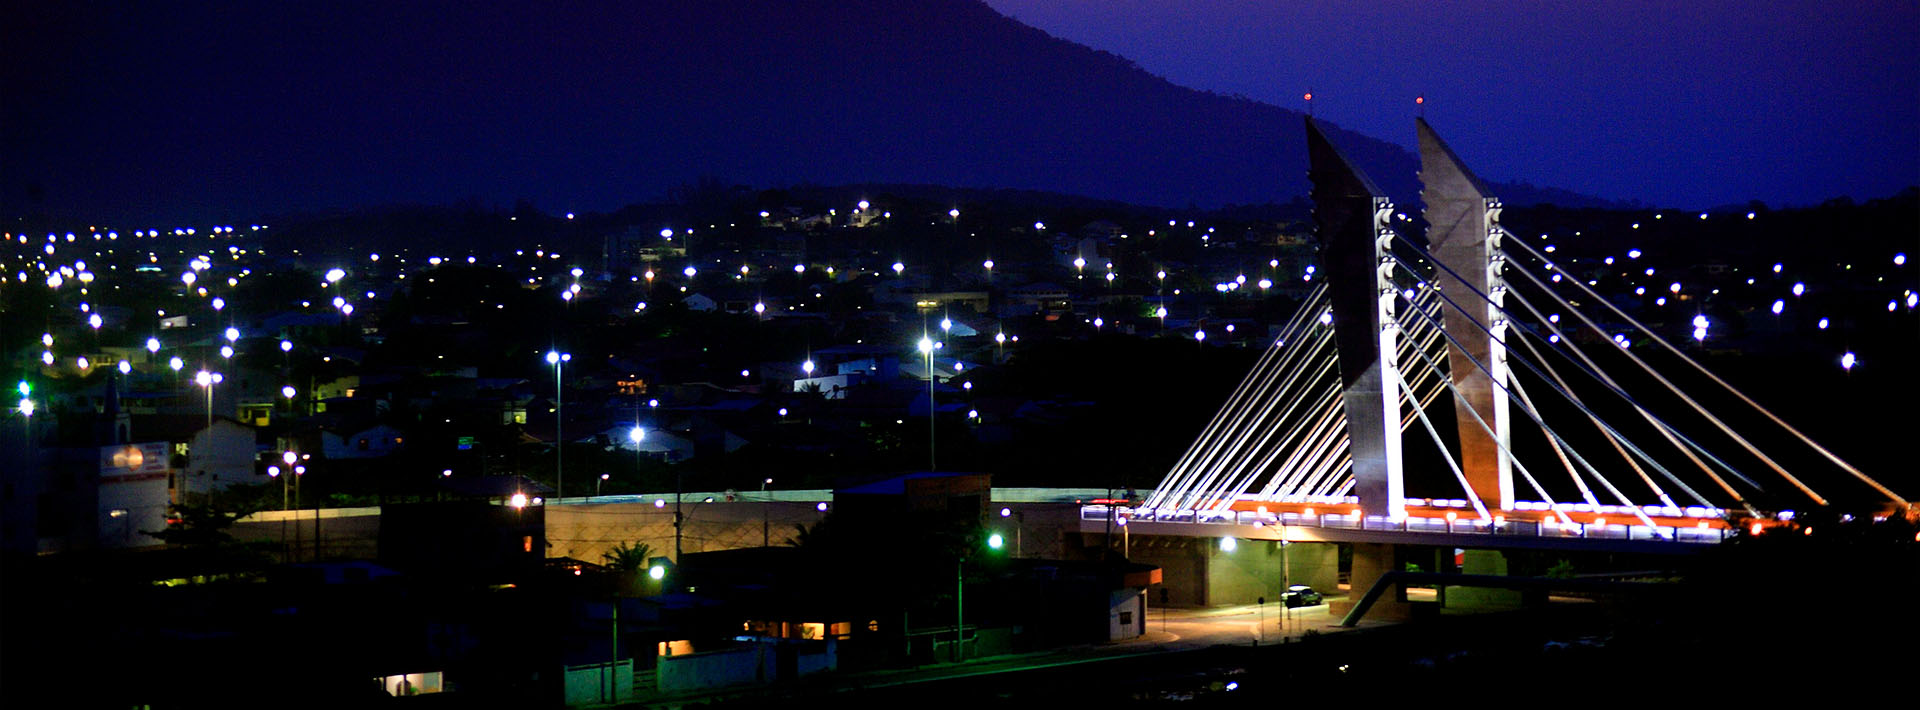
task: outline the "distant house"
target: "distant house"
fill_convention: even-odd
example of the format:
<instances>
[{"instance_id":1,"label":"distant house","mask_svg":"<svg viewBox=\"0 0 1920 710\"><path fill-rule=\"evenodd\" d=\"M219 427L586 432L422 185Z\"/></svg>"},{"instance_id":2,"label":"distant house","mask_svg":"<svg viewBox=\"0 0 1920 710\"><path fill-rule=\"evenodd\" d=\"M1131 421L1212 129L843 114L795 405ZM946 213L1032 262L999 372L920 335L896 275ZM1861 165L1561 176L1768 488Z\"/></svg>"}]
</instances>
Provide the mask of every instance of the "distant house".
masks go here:
<instances>
[{"instance_id":1,"label":"distant house","mask_svg":"<svg viewBox=\"0 0 1920 710\"><path fill-rule=\"evenodd\" d=\"M403 434L400 430L384 425L377 425L366 429L350 433L322 432L322 449L327 459L354 459L377 458L397 452L404 446Z\"/></svg>"},{"instance_id":2,"label":"distant house","mask_svg":"<svg viewBox=\"0 0 1920 710\"><path fill-rule=\"evenodd\" d=\"M622 435L620 446L623 450L632 451L670 463L676 463L694 458L696 446L692 440L672 432L661 430L648 430L642 441L637 445Z\"/></svg>"},{"instance_id":3,"label":"distant house","mask_svg":"<svg viewBox=\"0 0 1920 710\"><path fill-rule=\"evenodd\" d=\"M195 432L186 446L185 491L191 493L203 493L222 490L237 483L251 483L255 481L256 435L253 428L226 417L215 417L211 427L202 428Z\"/></svg>"},{"instance_id":4,"label":"distant house","mask_svg":"<svg viewBox=\"0 0 1920 710\"><path fill-rule=\"evenodd\" d=\"M1042 282L1019 286L1009 290L1007 294L1007 303L1002 315L1066 312L1072 310L1072 296L1068 290L1055 284Z\"/></svg>"},{"instance_id":5,"label":"distant house","mask_svg":"<svg viewBox=\"0 0 1920 710\"><path fill-rule=\"evenodd\" d=\"M695 293L682 300L682 304L690 310L698 312L711 312L719 309L719 304L715 299L700 293Z\"/></svg>"}]
</instances>

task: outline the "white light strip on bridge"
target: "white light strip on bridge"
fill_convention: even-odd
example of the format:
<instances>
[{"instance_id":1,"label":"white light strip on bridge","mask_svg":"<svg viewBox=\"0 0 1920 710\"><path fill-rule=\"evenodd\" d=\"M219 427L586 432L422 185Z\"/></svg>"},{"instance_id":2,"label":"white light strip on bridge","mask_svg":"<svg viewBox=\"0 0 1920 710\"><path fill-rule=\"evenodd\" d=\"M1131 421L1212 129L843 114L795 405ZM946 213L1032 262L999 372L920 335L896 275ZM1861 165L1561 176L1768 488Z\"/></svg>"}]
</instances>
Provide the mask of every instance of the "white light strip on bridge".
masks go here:
<instances>
[{"instance_id":1,"label":"white light strip on bridge","mask_svg":"<svg viewBox=\"0 0 1920 710\"><path fill-rule=\"evenodd\" d=\"M1558 440L1550 436L1545 436L1546 440L1580 492L1583 500L1590 505L1600 504L1590 488L1581 477ZM1507 382L1512 385L1514 392L1518 395L1523 406L1532 411L1539 411L1519 377L1510 377ZM1656 495L1668 504L1672 502L1656 489ZM1622 495L1619 499L1622 503L1632 503ZM1629 458L1629 464L1636 463ZM1619 450L1617 442L1614 447ZM1526 342L1523 336L1520 341Z\"/></svg>"},{"instance_id":2,"label":"white light strip on bridge","mask_svg":"<svg viewBox=\"0 0 1920 710\"><path fill-rule=\"evenodd\" d=\"M1323 284L1314 289L1283 331L1282 336L1271 345L1254 368L1241 382L1188 450L1168 473L1149 501L1153 508L1164 506L1169 499L1176 500L1186 496L1196 482L1194 478L1195 462L1205 450L1210 454L1216 450L1223 436L1221 427L1228 424L1245 406L1245 400L1259 382L1262 389L1271 379L1270 367L1277 371L1276 362L1289 360L1301 347L1301 333L1313 323L1312 319L1323 307L1327 287Z\"/></svg>"},{"instance_id":3,"label":"white light strip on bridge","mask_svg":"<svg viewBox=\"0 0 1920 710\"><path fill-rule=\"evenodd\" d=\"M1544 422L1544 418L1531 404L1531 399L1521 396L1520 400L1522 404L1522 412L1527 414L1551 440L1559 442L1562 446L1556 446L1556 451L1567 451L1598 481L1621 500L1630 504L1630 500L1623 494L1602 474L1574 449L1556 432ZM1482 427L1509 456L1511 463L1523 473L1544 499L1548 497L1545 492L1508 448L1505 442L1499 441L1499 436L1493 435L1491 429L1477 412L1469 408L1469 412ZM1411 266L1397 256L1392 257L1402 268L1418 277ZM1485 372L1486 366L1463 349L1462 354ZM1491 336L1491 331L1487 329L1469 315L1467 320L1473 323ZM1508 381L1506 385L1518 386L1519 380L1515 378ZM1493 383L1498 387L1508 388L1500 383ZM1649 519L1646 524L1653 525ZM1449 298L1448 303L1454 303ZM1448 338L1453 338L1449 333Z\"/></svg>"},{"instance_id":4,"label":"white light strip on bridge","mask_svg":"<svg viewBox=\"0 0 1920 710\"><path fill-rule=\"evenodd\" d=\"M1193 470L1187 476L1200 476L1183 498L1176 498L1176 508L1191 509L1213 492L1214 482L1224 472L1226 465L1221 459L1222 454L1231 457L1245 446L1254 422L1249 424L1247 418L1259 406L1264 418L1277 398L1263 394L1256 399L1239 403L1236 412L1203 457L1193 463ZM1266 393L1278 377L1286 376L1279 389L1284 390L1299 378L1304 370L1298 367L1296 359L1289 357L1269 369L1259 386L1250 392ZM1331 334L1324 331L1312 337L1315 344L1310 347L1311 352L1318 353L1331 339Z\"/></svg>"},{"instance_id":5,"label":"white light strip on bridge","mask_svg":"<svg viewBox=\"0 0 1920 710\"><path fill-rule=\"evenodd\" d=\"M1819 445L1732 386L1709 371L1642 324L1574 279L1575 286L1600 301L1617 315L1699 372L1798 438L1823 456L1907 509L1911 508L1910 503L1892 491ZM1725 433L1821 505L1827 505L1827 500L1807 486L1717 418L1707 412L1670 382L1629 351L1623 350L1624 354L1706 417ZM1552 268L1558 268L1553 262L1519 239L1513 240Z\"/></svg>"},{"instance_id":6,"label":"white light strip on bridge","mask_svg":"<svg viewBox=\"0 0 1920 710\"><path fill-rule=\"evenodd\" d=\"M1648 464L1653 466L1665 476L1683 488L1686 488L1685 484L1677 477L1660 465L1651 457L1647 455L1637 447L1632 444L1631 440L1626 438L1615 429L1609 425L1583 403L1576 398L1572 398L1568 392L1561 393L1569 396L1569 402L1586 414L1594 421L1599 424L1604 428L1613 436L1617 437L1629 448L1646 460ZM1517 353L1510 353L1512 361L1520 363L1537 376L1540 376L1539 368L1525 358L1518 357ZM1735 475L1757 488L1758 486L1751 481L1740 474L1729 465L1715 458L1715 462L1726 468ZM1668 426L1667 429L1686 441L1707 456L1712 457L1711 453L1700 447L1696 444ZM1617 387L1611 387L1612 391L1618 396L1637 406L1638 404L1632 397ZM1487 332L1487 327L1474 319L1469 314L1468 321L1480 328L1483 332ZM1513 315L1505 309L1498 306L1494 306L1499 313L1507 318L1512 319ZM1470 287L1467 289L1482 300L1487 300L1486 295ZM1582 465L1590 470L1594 470L1591 465L1582 460ZM1528 276L1531 280L1534 277L1521 268L1521 274ZM1485 365L1475 360L1475 364L1482 369L1486 369ZM1419 251L1419 246L1408 242L1409 246ZM1442 298L1446 298L1452 304L1452 299L1442 294ZM1440 268L1446 269L1445 264L1439 264ZM1504 259L1507 258L1503 255L1496 258ZM1576 450L1575 457L1579 458ZM1517 296L1518 292L1512 292ZM1695 493L1696 499L1699 495ZM1570 304L1568 308L1573 308ZM1451 335L1446 336L1451 339ZM1551 328L1550 323L1547 327ZM1542 376L1543 380L1547 378ZM1687 491L1692 492L1690 488Z\"/></svg>"},{"instance_id":7,"label":"white light strip on bridge","mask_svg":"<svg viewBox=\"0 0 1920 710\"><path fill-rule=\"evenodd\" d=\"M1431 437L1441 456L1462 487L1481 519L1491 519L1487 509L1466 478L1458 463L1445 444L1423 409L1417 406L1413 409L1417 417ZM1395 376L1401 378L1403 387L1412 388L1399 373L1395 372Z\"/></svg>"},{"instance_id":8,"label":"white light strip on bridge","mask_svg":"<svg viewBox=\"0 0 1920 710\"><path fill-rule=\"evenodd\" d=\"M1519 459L1513 453L1505 441L1501 441L1499 437L1474 408L1466 407L1457 409L1467 411L1473 418L1488 433L1490 438L1506 453L1510 462L1526 479L1545 500L1552 501L1552 499ZM1442 331L1444 335L1451 341L1464 357L1484 372L1490 372L1489 368L1468 352L1449 334ZM1550 436L1559 439L1559 435L1546 425L1544 420L1537 411L1522 407L1521 411L1527 415ZM1602 475L1582 457L1569 444L1568 449L1574 458L1597 479ZM1396 255L1391 255L1392 259L1415 278L1419 278L1419 274L1408 264ZM1461 396L1450 378L1445 384L1454 391L1456 397ZM1492 385L1505 390L1506 386L1499 382L1490 381ZM1442 298L1446 298L1449 303L1453 303L1452 299L1442 294ZM1478 325L1478 321L1468 320ZM1424 317L1432 318L1423 312ZM1567 443L1562 439L1562 445ZM1647 521L1650 526L1652 521ZM1420 356L1425 357L1424 352ZM1456 309L1459 304L1455 303Z\"/></svg>"},{"instance_id":9,"label":"white light strip on bridge","mask_svg":"<svg viewBox=\"0 0 1920 710\"><path fill-rule=\"evenodd\" d=\"M1189 507L1196 509L1211 508L1230 504L1260 475L1278 454L1286 448L1300 431L1300 427L1283 427L1279 425L1292 420L1292 415L1305 400L1305 397L1294 397L1288 406L1275 421L1275 425L1266 428L1260 444L1245 456L1239 458L1229 479L1232 483L1224 487L1231 492L1209 496L1206 501ZM1326 377L1334 368L1334 364L1329 357L1312 376L1312 380L1317 381ZM1284 399L1282 390L1268 401L1269 409ZM1316 405L1316 411L1331 404L1330 399L1324 396ZM1284 435L1279 444L1270 446L1272 438L1284 430ZM1254 464L1255 452L1263 450L1269 453L1258 462Z\"/></svg>"},{"instance_id":10,"label":"white light strip on bridge","mask_svg":"<svg viewBox=\"0 0 1920 710\"><path fill-rule=\"evenodd\" d=\"M1535 307L1531 301L1518 291L1509 291L1558 341L1567 343L1566 350L1586 366L1581 370L1614 391L1624 391L1598 365ZM1690 448L1691 440L1682 441L1666 424L1632 398L1624 399L1667 441L1730 494L1736 501L1746 505L1743 497L1708 467ZM1539 339L1538 335L1523 329L1524 335L1520 340L1532 357L1558 385L1558 391L1577 404L1581 402L1573 393L1571 387L1532 341ZM1671 506L1672 501L1623 448L1621 439L1617 437L1592 414L1588 417L1650 488ZM1702 505L1711 505L1705 498L1651 459L1647 461ZM1626 441L1636 454L1641 450ZM1736 476L1740 475L1736 470L1728 469Z\"/></svg>"},{"instance_id":11,"label":"white light strip on bridge","mask_svg":"<svg viewBox=\"0 0 1920 710\"><path fill-rule=\"evenodd\" d=\"M1222 491L1233 490L1236 494L1246 487L1240 480L1249 476L1248 467L1255 452L1266 448L1282 427L1278 426L1294 408L1290 405L1274 426L1261 426L1285 399L1284 394L1293 389L1307 371L1307 367L1296 367L1283 383L1258 407L1259 411L1244 427L1236 427L1232 445L1227 448L1216 464L1211 458L1200 465L1214 467L1214 474L1225 473L1226 477L1221 486L1209 489L1204 482L1200 494L1180 507L1198 509L1211 508L1222 496ZM1300 365L1313 361L1331 340L1330 334L1323 334ZM1328 361L1312 375L1316 380L1332 370L1332 362ZM1296 398L1292 404L1299 404Z\"/></svg>"},{"instance_id":12,"label":"white light strip on bridge","mask_svg":"<svg viewBox=\"0 0 1920 710\"><path fill-rule=\"evenodd\" d=\"M1564 342L1568 343L1567 351L1575 354L1590 368L1587 372L1635 407L1666 436L1678 438L1690 447L1748 485L1760 491L1763 487L1718 456L1661 419L1655 417L1634 398L1630 396L1588 356L1573 345L1570 339L1549 323L1548 328ZM1543 281L1523 268L1516 269L1535 286L1564 305L1576 318L1603 339L1609 337L1605 330L1578 308L1546 286ZM1726 482L1690 452L1683 448L1683 453L1740 503L1746 505L1745 499ZM1713 420L1712 415L1706 413L1668 381L1667 388L1685 401L1694 406L1696 411ZM1624 354L1658 380L1665 381L1646 364L1621 348ZM1673 475L1636 448L1647 461L1670 479ZM1539 311L1523 296L1515 292L1515 297L1537 315Z\"/></svg>"},{"instance_id":13,"label":"white light strip on bridge","mask_svg":"<svg viewBox=\"0 0 1920 710\"><path fill-rule=\"evenodd\" d=\"M1309 451L1307 446L1293 446L1294 433L1286 438L1255 466L1254 472L1265 471L1280 454L1291 451L1288 459L1278 471L1268 477L1268 482L1255 500L1266 501L1283 500L1298 493L1294 488L1306 470L1300 466L1301 457ZM1328 384L1314 411L1322 411L1319 421L1312 428L1315 433L1306 438L1310 442L1318 440L1317 434L1328 421L1330 415L1338 414L1341 406L1337 396L1341 391L1336 380ZM1423 342L1416 344L1416 338L1412 337L1402 340L1402 358L1414 347L1430 347L1440 337L1428 328ZM1402 406L1411 403L1417 408L1422 407L1443 389L1436 385L1421 401L1414 402L1416 389L1410 387L1403 391ZM1226 497L1227 505L1244 498L1246 487L1252 482L1250 477L1247 482ZM1326 433L1333 436L1343 436L1345 419L1343 414L1334 422L1337 428ZM1434 378L1435 372L1429 367L1418 370L1419 381L1423 383ZM1430 294L1422 293L1419 299L1430 304L1433 300ZM1403 431L1411 422L1411 414L1401 422ZM1296 434L1304 429L1297 426L1292 428ZM1317 469L1324 473L1325 467Z\"/></svg>"}]
</instances>

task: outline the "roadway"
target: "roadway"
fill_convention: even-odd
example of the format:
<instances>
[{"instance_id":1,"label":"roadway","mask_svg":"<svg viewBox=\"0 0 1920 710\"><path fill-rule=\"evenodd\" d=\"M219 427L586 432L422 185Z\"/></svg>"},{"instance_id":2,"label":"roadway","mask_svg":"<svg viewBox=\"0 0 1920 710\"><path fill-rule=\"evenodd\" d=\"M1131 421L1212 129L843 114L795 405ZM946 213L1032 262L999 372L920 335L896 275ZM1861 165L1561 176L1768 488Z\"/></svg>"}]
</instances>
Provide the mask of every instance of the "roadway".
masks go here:
<instances>
[{"instance_id":1,"label":"roadway","mask_svg":"<svg viewBox=\"0 0 1920 710\"><path fill-rule=\"evenodd\" d=\"M1078 645L1042 651L907 668L832 674L830 678L791 685L739 687L668 695L643 693L640 700L622 707L676 707L723 701L788 697L852 690L902 688L918 684L1148 657L1153 655L1191 652L1222 646L1246 647L1297 642L1310 631L1330 635L1390 626L1392 622L1366 620L1353 629L1339 626L1340 618L1330 614L1325 604L1296 608L1289 621L1278 603L1213 608L1148 610L1148 631L1141 637L1124 641Z\"/></svg>"}]
</instances>

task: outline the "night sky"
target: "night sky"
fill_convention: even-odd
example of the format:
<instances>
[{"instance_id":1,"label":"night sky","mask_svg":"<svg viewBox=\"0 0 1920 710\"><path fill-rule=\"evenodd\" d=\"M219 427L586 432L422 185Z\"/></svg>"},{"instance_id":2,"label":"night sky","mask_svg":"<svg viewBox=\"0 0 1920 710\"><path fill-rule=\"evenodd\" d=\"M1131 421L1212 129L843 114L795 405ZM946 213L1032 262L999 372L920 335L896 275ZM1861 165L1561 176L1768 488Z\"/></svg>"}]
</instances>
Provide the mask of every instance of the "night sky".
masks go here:
<instances>
[{"instance_id":1,"label":"night sky","mask_svg":"<svg viewBox=\"0 0 1920 710\"><path fill-rule=\"evenodd\" d=\"M904 182L1050 190L1165 205L1288 200L1302 193L1298 124L1282 115L1186 96L1002 20L985 7L957 0L569 3L534 8L506 1L378 3L11 4L0 18L0 216L245 220L249 215L406 202L508 204L525 197L546 211L603 210L655 199L705 174L756 186ZM1523 2L1240 3L1221 0L990 0L991 7L1055 36L1124 57L1178 85L1300 110L1311 87L1317 113L1339 125L1404 146L1412 144L1413 96L1427 96L1426 114L1483 177L1689 209L1761 200L1775 206L1881 197L1920 182L1920 7L1911 2L1654 3L1620 0L1560 5Z\"/></svg>"},{"instance_id":2,"label":"night sky","mask_svg":"<svg viewBox=\"0 0 1920 710\"><path fill-rule=\"evenodd\" d=\"M1702 208L1759 199L1775 206L1816 203L1841 194L1868 200L1920 183L1920 4L1907 0L1649 1L1413 0L1246 2L1239 0L987 0L996 9L1056 36L1117 53L1179 84L1301 109L1306 89L1316 92L1315 113L1369 135L1410 146L1413 97L1425 95L1427 115L1483 174L1680 208Z\"/></svg>"}]
</instances>

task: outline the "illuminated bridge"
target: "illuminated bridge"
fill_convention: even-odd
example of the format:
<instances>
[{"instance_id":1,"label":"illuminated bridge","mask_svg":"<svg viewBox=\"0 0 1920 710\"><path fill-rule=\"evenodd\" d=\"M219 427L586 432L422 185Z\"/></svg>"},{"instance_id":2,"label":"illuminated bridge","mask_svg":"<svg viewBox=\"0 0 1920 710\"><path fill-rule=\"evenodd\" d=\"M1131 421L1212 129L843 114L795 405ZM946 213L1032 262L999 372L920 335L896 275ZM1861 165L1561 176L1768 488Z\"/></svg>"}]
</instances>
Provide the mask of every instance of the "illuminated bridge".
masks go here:
<instances>
[{"instance_id":1,"label":"illuminated bridge","mask_svg":"<svg viewBox=\"0 0 1920 710\"><path fill-rule=\"evenodd\" d=\"M1369 575L1398 569L1391 546L1582 549L1684 552L1723 540L1740 528L1773 526L1792 515L1783 508L1830 505L1813 480L1885 501L1880 514L1912 515L1909 501L1823 447L1704 367L1693 356L1595 290L1579 273L1555 261L1553 246L1532 244L1500 225L1501 205L1423 119L1417 123L1424 211L1417 221L1394 209L1394 204L1307 119L1314 218L1322 256L1317 286L1159 485L1140 500L1081 508L1082 529L1145 535L1356 543L1355 592ZM1409 494L1409 472L1425 497ZM1709 324L1694 318L1697 340ZM1424 239L1407 235L1424 222Z\"/></svg>"}]
</instances>

